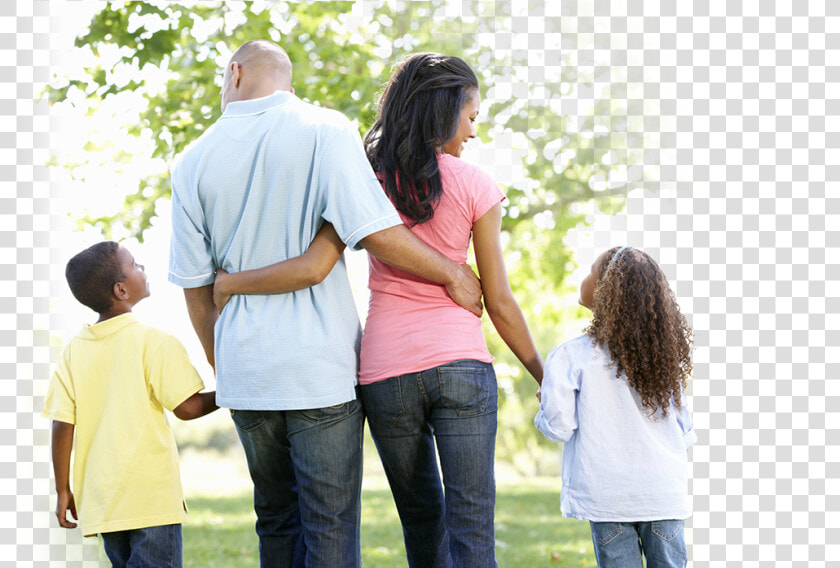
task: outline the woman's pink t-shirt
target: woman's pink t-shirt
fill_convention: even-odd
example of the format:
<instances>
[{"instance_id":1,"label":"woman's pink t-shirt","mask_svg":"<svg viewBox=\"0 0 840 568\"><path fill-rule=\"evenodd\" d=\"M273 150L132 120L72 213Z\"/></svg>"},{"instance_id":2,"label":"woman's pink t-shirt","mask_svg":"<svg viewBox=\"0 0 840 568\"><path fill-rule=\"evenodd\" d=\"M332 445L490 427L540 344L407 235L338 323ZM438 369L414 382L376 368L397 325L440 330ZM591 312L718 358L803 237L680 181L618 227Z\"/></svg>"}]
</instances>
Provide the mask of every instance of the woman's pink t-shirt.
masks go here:
<instances>
[{"instance_id":1,"label":"woman's pink t-shirt","mask_svg":"<svg viewBox=\"0 0 840 568\"><path fill-rule=\"evenodd\" d=\"M492 363L493 358L487 349L481 329L481 319L458 305L447 294L445 287L394 268L369 255L370 276L369 287L371 292L368 315L361 344L360 384L366 384L403 374L422 371L464 358ZM438 158L443 190L433 218L425 223L415 225L409 229L425 243L459 264L466 263L473 224L496 204L506 198L498 186L486 173L448 154L441 154Z\"/></svg>"}]
</instances>

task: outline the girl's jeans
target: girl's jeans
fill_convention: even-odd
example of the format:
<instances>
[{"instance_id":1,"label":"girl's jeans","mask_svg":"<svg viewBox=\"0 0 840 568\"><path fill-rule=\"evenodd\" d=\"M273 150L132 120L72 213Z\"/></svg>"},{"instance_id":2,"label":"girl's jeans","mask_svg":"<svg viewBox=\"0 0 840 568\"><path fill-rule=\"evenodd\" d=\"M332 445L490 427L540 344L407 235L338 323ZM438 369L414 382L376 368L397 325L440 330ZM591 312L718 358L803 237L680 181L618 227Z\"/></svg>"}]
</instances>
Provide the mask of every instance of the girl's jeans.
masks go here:
<instances>
[{"instance_id":1,"label":"girl's jeans","mask_svg":"<svg viewBox=\"0 0 840 568\"><path fill-rule=\"evenodd\" d=\"M643 554L648 568L682 568L686 566L687 556L684 538L684 520L660 520L659 521L627 523L623 522L590 522L595 554L599 568L641 568Z\"/></svg>"}]
</instances>

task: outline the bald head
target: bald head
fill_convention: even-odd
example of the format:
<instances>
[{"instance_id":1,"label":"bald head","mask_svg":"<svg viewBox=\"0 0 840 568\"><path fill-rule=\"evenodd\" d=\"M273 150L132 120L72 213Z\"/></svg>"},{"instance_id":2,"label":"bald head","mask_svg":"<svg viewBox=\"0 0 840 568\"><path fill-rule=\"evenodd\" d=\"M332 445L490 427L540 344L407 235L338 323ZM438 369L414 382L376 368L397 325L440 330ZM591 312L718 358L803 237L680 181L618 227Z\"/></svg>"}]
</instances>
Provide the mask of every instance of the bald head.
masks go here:
<instances>
[{"instance_id":1,"label":"bald head","mask_svg":"<svg viewBox=\"0 0 840 568\"><path fill-rule=\"evenodd\" d=\"M277 91L291 91L292 63L285 51L275 43L265 40L255 40L245 43L235 51L225 70L221 96L223 113L229 102L253 99L270 95Z\"/></svg>"}]
</instances>

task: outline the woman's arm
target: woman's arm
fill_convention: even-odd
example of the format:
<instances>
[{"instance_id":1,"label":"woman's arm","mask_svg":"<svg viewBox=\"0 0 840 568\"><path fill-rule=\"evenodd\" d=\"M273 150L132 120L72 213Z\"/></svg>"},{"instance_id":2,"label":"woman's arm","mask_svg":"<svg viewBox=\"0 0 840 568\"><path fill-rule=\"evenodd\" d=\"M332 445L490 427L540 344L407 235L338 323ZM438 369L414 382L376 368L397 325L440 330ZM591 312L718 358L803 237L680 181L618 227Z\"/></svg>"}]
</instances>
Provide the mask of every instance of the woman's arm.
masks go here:
<instances>
[{"instance_id":1,"label":"woman's arm","mask_svg":"<svg viewBox=\"0 0 840 568\"><path fill-rule=\"evenodd\" d=\"M473 241L476 259L484 297L485 308L500 336L535 379L541 384L543 372L543 363L532 339L523 315L519 306L511 291L505 268L500 238L502 209L500 204L496 204L473 225Z\"/></svg>"},{"instance_id":2,"label":"woman's arm","mask_svg":"<svg viewBox=\"0 0 840 568\"><path fill-rule=\"evenodd\" d=\"M345 246L330 223L325 222L304 254L263 268L243 271L236 273L228 273L223 270L217 272L213 293L214 301L220 313L233 294L271 294L292 292L313 286L323 281L330 272L342 254Z\"/></svg>"}]
</instances>

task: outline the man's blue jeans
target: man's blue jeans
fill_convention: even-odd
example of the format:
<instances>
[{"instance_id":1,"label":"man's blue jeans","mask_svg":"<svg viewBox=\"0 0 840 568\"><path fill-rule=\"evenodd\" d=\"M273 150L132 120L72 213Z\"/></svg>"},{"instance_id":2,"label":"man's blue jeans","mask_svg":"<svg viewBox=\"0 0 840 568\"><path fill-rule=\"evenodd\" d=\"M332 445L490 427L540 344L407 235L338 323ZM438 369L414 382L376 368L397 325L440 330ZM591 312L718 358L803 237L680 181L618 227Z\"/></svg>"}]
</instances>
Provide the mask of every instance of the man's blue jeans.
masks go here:
<instances>
[{"instance_id":1,"label":"man's blue jeans","mask_svg":"<svg viewBox=\"0 0 840 568\"><path fill-rule=\"evenodd\" d=\"M261 567L361 567L360 534L360 497L361 491L363 416L360 401L354 400L332 407L311 410L277 411L232 410L231 414L244 449L254 487L254 506L257 517L256 531L259 538Z\"/></svg>"},{"instance_id":2,"label":"man's blue jeans","mask_svg":"<svg viewBox=\"0 0 840 568\"><path fill-rule=\"evenodd\" d=\"M180 568L182 564L182 524L173 524L105 533L101 533L105 551L114 568L138 568L142 567L157 568Z\"/></svg>"},{"instance_id":3,"label":"man's blue jeans","mask_svg":"<svg viewBox=\"0 0 840 568\"><path fill-rule=\"evenodd\" d=\"M388 478L402 524L409 567L416 568L459 567L495 567L494 517L495 495L494 462L498 396L495 373L491 364L464 359L422 372L394 377L360 387L372 434ZM436 442L443 479L443 488L436 456Z\"/></svg>"},{"instance_id":4,"label":"man's blue jeans","mask_svg":"<svg viewBox=\"0 0 840 568\"><path fill-rule=\"evenodd\" d=\"M596 558L599 568L642 568L642 554L648 568L684 568L688 562L684 537L684 520L662 520L649 522L590 522Z\"/></svg>"}]
</instances>

